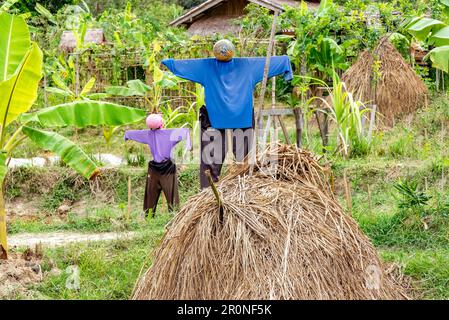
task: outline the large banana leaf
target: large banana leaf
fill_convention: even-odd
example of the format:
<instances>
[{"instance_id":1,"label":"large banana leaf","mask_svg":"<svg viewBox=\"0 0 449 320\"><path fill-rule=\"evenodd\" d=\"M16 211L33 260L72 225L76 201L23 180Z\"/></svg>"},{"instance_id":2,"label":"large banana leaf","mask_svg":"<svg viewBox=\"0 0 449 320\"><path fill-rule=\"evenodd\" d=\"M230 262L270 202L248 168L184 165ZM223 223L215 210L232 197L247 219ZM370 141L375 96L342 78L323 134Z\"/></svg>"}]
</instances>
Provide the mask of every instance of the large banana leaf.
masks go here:
<instances>
[{"instance_id":1,"label":"large banana leaf","mask_svg":"<svg viewBox=\"0 0 449 320\"><path fill-rule=\"evenodd\" d=\"M131 80L127 82L127 86L131 89L137 92L141 93L141 95L144 95L152 88L140 80L136 79L137 80Z\"/></svg>"},{"instance_id":2,"label":"large banana leaf","mask_svg":"<svg viewBox=\"0 0 449 320\"><path fill-rule=\"evenodd\" d=\"M333 1L331 0L321 0L320 3L320 5L316 12L317 17L319 17L324 16L331 7L333 3Z\"/></svg>"},{"instance_id":3,"label":"large banana leaf","mask_svg":"<svg viewBox=\"0 0 449 320\"><path fill-rule=\"evenodd\" d=\"M94 176L100 172L96 165L83 150L71 141L64 137L54 132L50 132L37 129L26 126L24 126L21 131L41 148L51 151L60 156L65 163L87 179L94 177Z\"/></svg>"},{"instance_id":4,"label":"large banana leaf","mask_svg":"<svg viewBox=\"0 0 449 320\"><path fill-rule=\"evenodd\" d=\"M105 88L106 93L117 96L145 96L147 92L151 89L150 87L140 80L136 79L138 80L131 80L127 82L127 86L110 86Z\"/></svg>"},{"instance_id":5,"label":"large banana leaf","mask_svg":"<svg viewBox=\"0 0 449 320\"><path fill-rule=\"evenodd\" d=\"M31 45L28 27L23 18L9 14L4 12L5 13L0 13L0 81L4 81L14 74L16 70L19 66Z\"/></svg>"},{"instance_id":6,"label":"large banana leaf","mask_svg":"<svg viewBox=\"0 0 449 320\"><path fill-rule=\"evenodd\" d=\"M0 82L0 122L6 126L21 114L28 111L30 109L37 97L37 91L39 82L42 76L42 53L37 44L33 43L31 47L25 56L24 59L13 75L5 81Z\"/></svg>"},{"instance_id":7,"label":"large banana leaf","mask_svg":"<svg viewBox=\"0 0 449 320\"><path fill-rule=\"evenodd\" d=\"M121 86L109 86L105 88L106 93L110 95L117 96L129 97L132 96L141 96L143 95L139 92L127 87Z\"/></svg>"},{"instance_id":8,"label":"large banana leaf","mask_svg":"<svg viewBox=\"0 0 449 320\"><path fill-rule=\"evenodd\" d=\"M146 116L146 110L123 106L107 102L87 100L81 100L42 109L30 114L25 115L20 119L24 123L31 121L39 122L43 127L54 127L75 126L79 128L90 126L97 126L101 125L112 126L119 126L134 123L143 120Z\"/></svg>"},{"instance_id":9,"label":"large banana leaf","mask_svg":"<svg viewBox=\"0 0 449 320\"><path fill-rule=\"evenodd\" d=\"M439 30L446 26L443 22L435 19L427 18L423 18L418 20L414 23L412 24L408 27L409 34L410 33L417 39L421 41L425 41L429 36L431 33L435 33Z\"/></svg>"},{"instance_id":10,"label":"large banana leaf","mask_svg":"<svg viewBox=\"0 0 449 320\"><path fill-rule=\"evenodd\" d=\"M433 34L430 39L431 43L435 45L436 46L442 46L449 45L449 26L446 26Z\"/></svg>"},{"instance_id":11,"label":"large banana leaf","mask_svg":"<svg viewBox=\"0 0 449 320\"><path fill-rule=\"evenodd\" d=\"M442 70L446 72L449 72L449 45L445 46L438 47L430 51L425 57L425 59L430 58L433 64L433 67Z\"/></svg>"}]
</instances>

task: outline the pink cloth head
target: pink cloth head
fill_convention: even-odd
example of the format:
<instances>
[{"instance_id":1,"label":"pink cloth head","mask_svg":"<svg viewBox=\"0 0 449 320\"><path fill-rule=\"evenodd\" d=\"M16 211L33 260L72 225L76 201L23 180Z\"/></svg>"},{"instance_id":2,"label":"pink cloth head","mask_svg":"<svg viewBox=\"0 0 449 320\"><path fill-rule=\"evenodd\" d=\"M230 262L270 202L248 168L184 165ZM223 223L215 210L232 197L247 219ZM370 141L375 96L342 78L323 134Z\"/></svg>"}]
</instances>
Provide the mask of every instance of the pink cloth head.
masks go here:
<instances>
[{"instance_id":1,"label":"pink cloth head","mask_svg":"<svg viewBox=\"0 0 449 320\"><path fill-rule=\"evenodd\" d=\"M147 127L150 129L160 129L164 127L164 124L162 116L159 114L151 114L147 117L146 121Z\"/></svg>"}]
</instances>

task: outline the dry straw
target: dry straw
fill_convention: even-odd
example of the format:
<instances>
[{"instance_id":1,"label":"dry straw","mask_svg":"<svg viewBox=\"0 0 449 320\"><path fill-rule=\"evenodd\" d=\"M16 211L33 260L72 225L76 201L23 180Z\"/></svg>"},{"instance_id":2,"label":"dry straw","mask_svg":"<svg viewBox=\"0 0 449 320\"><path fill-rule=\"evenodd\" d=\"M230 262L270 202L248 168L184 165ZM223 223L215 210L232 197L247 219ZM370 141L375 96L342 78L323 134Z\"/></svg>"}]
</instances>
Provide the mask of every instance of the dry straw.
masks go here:
<instances>
[{"instance_id":1,"label":"dry straw","mask_svg":"<svg viewBox=\"0 0 449 320\"><path fill-rule=\"evenodd\" d=\"M357 99L367 103L377 104L377 110L382 116L382 121L385 125L390 126L400 117L407 114L415 112L419 107L424 106L427 102L428 91L425 85L409 64L405 61L401 55L387 39L384 37L373 51L366 50L360 54L355 64L348 69L344 74L342 79L346 84L347 88L354 96Z\"/></svg>"},{"instance_id":2,"label":"dry straw","mask_svg":"<svg viewBox=\"0 0 449 320\"><path fill-rule=\"evenodd\" d=\"M222 203L222 216L211 187L190 198L175 217L155 254L153 264L137 283L132 299L400 299L406 297L402 289L385 270L373 246L352 218L345 214L335 199L328 184L328 173L309 152L299 150L294 146L279 145L275 150L266 151L251 176L247 166L232 168L230 172L217 186ZM277 170L273 170L273 160L277 155Z\"/></svg>"}]
</instances>

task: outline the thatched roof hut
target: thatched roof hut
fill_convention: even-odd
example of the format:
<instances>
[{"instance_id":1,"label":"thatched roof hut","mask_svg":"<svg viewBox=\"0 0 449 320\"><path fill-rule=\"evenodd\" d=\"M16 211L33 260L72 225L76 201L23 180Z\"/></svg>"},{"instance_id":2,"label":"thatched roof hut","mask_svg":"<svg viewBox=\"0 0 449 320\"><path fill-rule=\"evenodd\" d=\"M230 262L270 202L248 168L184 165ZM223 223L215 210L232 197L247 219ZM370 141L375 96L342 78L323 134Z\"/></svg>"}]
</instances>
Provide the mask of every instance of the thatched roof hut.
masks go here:
<instances>
[{"instance_id":1,"label":"thatched roof hut","mask_svg":"<svg viewBox=\"0 0 449 320\"><path fill-rule=\"evenodd\" d=\"M64 31L62 35L59 47L61 51L68 52L73 52L77 45L75 36L73 31ZM88 29L85 34L84 41L87 44L106 44L106 39L104 33L102 29Z\"/></svg>"},{"instance_id":2,"label":"thatched roof hut","mask_svg":"<svg viewBox=\"0 0 449 320\"><path fill-rule=\"evenodd\" d=\"M180 17L170 23L171 26L184 26L191 35L197 35L206 36L216 34L237 34L240 26L234 25L232 21L245 15L244 10L249 3L254 3L273 11L282 11L285 6L299 6L302 2L298 0L208 0L203 3L193 8ZM321 0L310 0L306 2L310 8L315 8L319 6Z\"/></svg>"}]
</instances>

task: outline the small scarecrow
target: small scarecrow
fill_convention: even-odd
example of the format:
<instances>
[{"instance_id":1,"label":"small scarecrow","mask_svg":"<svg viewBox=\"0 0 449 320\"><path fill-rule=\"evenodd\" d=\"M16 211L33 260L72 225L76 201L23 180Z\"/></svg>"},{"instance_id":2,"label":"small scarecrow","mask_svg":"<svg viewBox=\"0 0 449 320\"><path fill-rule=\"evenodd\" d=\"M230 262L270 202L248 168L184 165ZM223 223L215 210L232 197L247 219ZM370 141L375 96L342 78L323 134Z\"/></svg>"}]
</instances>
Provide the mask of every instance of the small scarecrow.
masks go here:
<instances>
[{"instance_id":1,"label":"small scarecrow","mask_svg":"<svg viewBox=\"0 0 449 320\"><path fill-rule=\"evenodd\" d=\"M161 190L163 192L167 200L169 211L173 211L179 204L178 179L175 164L172 155L173 148L182 140L186 140L186 149L191 150L192 148L190 133L187 128L168 129L164 129L164 124L162 116L158 114L152 114L147 117L146 122L148 130L129 130L125 132L124 140L131 140L148 145L154 159L148 163L148 171L145 190L144 203L143 207L145 215L148 216L150 209L154 218Z\"/></svg>"}]
</instances>

